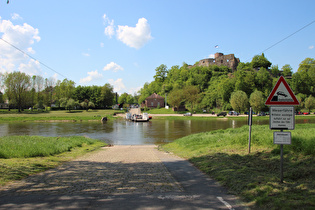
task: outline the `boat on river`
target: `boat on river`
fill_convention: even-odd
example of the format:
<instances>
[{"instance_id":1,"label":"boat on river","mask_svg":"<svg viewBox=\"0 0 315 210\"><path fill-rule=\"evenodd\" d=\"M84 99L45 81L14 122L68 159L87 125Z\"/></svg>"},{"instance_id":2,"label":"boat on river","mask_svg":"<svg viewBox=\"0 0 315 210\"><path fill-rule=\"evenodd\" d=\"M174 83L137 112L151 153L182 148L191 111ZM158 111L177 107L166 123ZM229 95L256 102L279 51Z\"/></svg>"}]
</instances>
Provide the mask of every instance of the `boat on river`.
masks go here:
<instances>
[{"instance_id":1,"label":"boat on river","mask_svg":"<svg viewBox=\"0 0 315 210\"><path fill-rule=\"evenodd\" d=\"M131 121L140 122L147 122L151 119L153 119L147 114L149 113L141 113L141 112L140 108L131 108L127 114L126 112L126 119Z\"/></svg>"}]
</instances>

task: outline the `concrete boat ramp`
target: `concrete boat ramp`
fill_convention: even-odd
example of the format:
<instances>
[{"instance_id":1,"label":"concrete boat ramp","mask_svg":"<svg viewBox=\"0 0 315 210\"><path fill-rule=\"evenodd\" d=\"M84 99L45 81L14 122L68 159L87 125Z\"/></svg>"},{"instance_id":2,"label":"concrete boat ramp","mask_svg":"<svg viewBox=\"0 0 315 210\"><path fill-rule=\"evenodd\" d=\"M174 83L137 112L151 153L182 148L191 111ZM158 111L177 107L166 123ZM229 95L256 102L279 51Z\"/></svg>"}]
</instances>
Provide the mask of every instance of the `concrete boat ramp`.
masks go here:
<instances>
[{"instance_id":1,"label":"concrete boat ramp","mask_svg":"<svg viewBox=\"0 0 315 210\"><path fill-rule=\"evenodd\" d=\"M0 209L160 209L244 209L239 200L234 196L227 193L225 189L216 182L201 172L186 160L158 150L156 146L152 145L122 145L120 146L106 147L75 160L64 164L57 168L29 177L25 179L0 188Z\"/></svg>"}]
</instances>

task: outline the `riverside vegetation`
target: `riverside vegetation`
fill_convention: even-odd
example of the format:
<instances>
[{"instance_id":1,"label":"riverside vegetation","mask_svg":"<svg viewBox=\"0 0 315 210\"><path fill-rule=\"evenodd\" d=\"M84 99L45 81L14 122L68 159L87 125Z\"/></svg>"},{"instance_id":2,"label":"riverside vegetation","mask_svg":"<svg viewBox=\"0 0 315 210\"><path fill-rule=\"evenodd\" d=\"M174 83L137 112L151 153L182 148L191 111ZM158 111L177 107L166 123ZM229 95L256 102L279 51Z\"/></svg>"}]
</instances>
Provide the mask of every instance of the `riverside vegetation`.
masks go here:
<instances>
[{"instance_id":1,"label":"riverside vegetation","mask_svg":"<svg viewBox=\"0 0 315 210\"><path fill-rule=\"evenodd\" d=\"M21 179L33 174L56 167L62 163L71 160L76 157L80 156L106 145L105 143L98 140L81 137L52 137L30 136L9 136L5 137L0 137L0 185L3 185L9 182Z\"/></svg>"},{"instance_id":2,"label":"riverside vegetation","mask_svg":"<svg viewBox=\"0 0 315 210\"><path fill-rule=\"evenodd\" d=\"M195 165L201 170L224 185L230 192L239 196L247 204L250 209L315 209L315 203L315 128L314 124L296 125L296 129L291 131L292 135L292 145L284 145L284 183L280 183L280 146L273 144L273 133L268 126L253 126L252 133L251 153L248 154L248 125L237 129L218 130L204 133L194 134L177 140L171 143L162 146L163 149L170 152L187 159Z\"/></svg>"}]
</instances>

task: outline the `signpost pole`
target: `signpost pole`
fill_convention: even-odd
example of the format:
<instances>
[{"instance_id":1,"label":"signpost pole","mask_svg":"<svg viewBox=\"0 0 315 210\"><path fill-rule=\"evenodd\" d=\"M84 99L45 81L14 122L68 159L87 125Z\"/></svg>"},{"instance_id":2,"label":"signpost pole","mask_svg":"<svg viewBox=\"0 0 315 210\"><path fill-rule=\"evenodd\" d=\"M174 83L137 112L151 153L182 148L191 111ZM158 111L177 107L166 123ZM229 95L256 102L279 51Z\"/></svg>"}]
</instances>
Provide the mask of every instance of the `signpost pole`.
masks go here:
<instances>
[{"instance_id":1,"label":"signpost pole","mask_svg":"<svg viewBox=\"0 0 315 210\"><path fill-rule=\"evenodd\" d=\"M283 144L280 144L280 183L283 183ZM283 130L280 131L283 132Z\"/></svg>"},{"instance_id":2,"label":"signpost pole","mask_svg":"<svg viewBox=\"0 0 315 210\"><path fill-rule=\"evenodd\" d=\"M251 133L252 119L252 109L250 106L249 114L249 118L248 122L249 126L249 140L248 149L248 153L250 153L251 147Z\"/></svg>"}]
</instances>

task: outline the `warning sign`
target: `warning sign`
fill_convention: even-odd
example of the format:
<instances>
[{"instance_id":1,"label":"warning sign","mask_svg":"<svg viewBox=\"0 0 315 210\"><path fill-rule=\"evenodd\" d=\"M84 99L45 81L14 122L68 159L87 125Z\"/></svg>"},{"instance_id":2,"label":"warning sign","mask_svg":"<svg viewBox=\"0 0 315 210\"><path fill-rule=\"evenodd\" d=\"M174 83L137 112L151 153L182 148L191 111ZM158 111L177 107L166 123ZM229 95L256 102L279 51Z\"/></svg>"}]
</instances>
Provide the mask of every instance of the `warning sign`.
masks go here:
<instances>
[{"instance_id":1,"label":"warning sign","mask_svg":"<svg viewBox=\"0 0 315 210\"><path fill-rule=\"evenodd\" d=\"M299 105L299 101L297 99L289 86L285 80L283 76L281 76L277 82L271 93L265 103L265 105Z\"/></svg>"}]
</instances>

